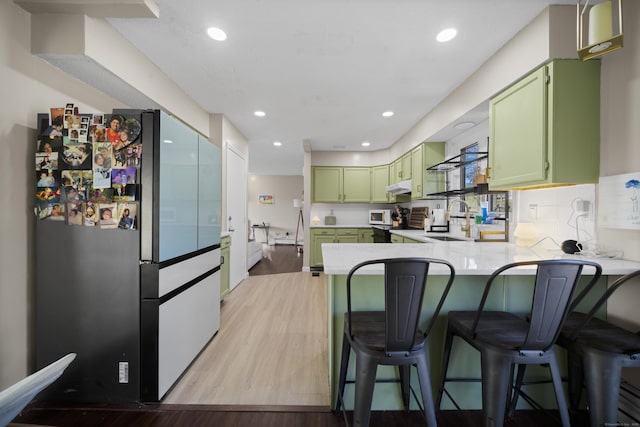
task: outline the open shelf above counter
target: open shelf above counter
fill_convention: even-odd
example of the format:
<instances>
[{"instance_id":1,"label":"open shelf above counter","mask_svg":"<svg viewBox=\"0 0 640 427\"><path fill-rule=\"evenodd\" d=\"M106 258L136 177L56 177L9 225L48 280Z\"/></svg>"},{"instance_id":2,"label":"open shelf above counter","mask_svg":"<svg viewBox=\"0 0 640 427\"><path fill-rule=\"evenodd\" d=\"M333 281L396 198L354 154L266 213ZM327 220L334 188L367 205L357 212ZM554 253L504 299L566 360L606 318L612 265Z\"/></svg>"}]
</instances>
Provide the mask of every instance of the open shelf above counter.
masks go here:
<instances>
[{"instance_id":1,"label":"open shelf above counter","mask_svg":"<svg viewBox=\"0 0 640 427\"><path fill-rule=\"evenodd\" d=\"M447 174L454 170L463 168L468 165L476 164L488 158L488 152L478 152L462 153L456 156L447 159L431 166L426 169L426 173L439 174ZM439 199L464 195L471 194L494 194L488 188L488 184L484 182L476 184L475 186L455 189L450 189L450 182L447 175L446 182L447 180L446 191L434 193L430 193L426 195L426 199Z\"/></svg>"}]
</instances>

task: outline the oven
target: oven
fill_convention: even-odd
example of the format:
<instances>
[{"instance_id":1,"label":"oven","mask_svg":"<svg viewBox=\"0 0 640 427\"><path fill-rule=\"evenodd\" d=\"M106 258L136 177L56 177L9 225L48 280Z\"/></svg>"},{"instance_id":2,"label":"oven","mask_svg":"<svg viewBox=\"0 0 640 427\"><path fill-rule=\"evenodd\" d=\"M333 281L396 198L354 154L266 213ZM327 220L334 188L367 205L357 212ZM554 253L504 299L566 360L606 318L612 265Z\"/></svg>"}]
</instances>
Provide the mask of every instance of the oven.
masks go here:
<instances>
[{"instance_id":1,"label":"oven","mask_svg":"<svg viewBox=\"0 0 640 427\"><path fill-rule=\"evenodd\" d=\"M377 226L372 227L373 231L373 243L391 243L391 235L389 227Z\"/></svg>"}]
</instances>

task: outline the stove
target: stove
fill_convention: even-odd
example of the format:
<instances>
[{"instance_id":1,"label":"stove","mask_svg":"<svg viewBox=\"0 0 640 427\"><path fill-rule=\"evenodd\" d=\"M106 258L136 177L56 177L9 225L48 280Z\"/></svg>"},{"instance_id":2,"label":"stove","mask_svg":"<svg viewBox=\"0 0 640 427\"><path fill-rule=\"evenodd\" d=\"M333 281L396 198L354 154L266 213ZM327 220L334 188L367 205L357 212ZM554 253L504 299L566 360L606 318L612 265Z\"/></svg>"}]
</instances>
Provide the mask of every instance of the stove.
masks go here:
<instances>
[{"instance_id":1,"label":"stove","mask_svg":"<svg viewBox=\"0 0 640 427\"><path fill-rule=\"evenodd\" d=\"M408 229L408 227L395 227L387 225L372 225L373 233L373 237L374 243L391 243L391 235L390 231L393 230Z\"/></svg>"}]
</instances>

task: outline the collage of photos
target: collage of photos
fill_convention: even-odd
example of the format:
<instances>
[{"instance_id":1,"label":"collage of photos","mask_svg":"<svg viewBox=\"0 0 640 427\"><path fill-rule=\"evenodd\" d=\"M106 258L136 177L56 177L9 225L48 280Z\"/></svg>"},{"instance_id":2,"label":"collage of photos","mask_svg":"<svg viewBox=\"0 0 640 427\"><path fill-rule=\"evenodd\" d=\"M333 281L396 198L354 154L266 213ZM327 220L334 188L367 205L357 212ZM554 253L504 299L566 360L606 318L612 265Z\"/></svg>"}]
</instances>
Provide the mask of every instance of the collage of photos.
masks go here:
<instances>
[{"instance_id":1,"label":"collage of photos","mask_svg":"<svg viewBox=\"0 0 640 427\"><path fill-rule=\"evenodd\" d=\"M137 140L142 129L138 119L115 114L80 114L77 107L69 103L64 107L50 108L50 114L39 114L39 135L35 154L36 202L36 214L40 220L57 221L72 225L131 230L137 229L139 186L142 146Z\"/></svg>"}]
</instances>

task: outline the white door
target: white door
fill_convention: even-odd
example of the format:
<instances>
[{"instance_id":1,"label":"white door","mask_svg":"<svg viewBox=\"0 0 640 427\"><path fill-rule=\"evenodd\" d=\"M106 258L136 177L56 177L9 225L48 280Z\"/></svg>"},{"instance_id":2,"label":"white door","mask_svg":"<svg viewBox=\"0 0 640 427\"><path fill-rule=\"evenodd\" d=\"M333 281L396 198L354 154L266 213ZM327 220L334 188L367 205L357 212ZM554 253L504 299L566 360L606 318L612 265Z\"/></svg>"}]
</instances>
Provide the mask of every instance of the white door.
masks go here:
<instances>
[{"instance_id":1,"label":"white door","mask_svg":"<svg viewBox=\"0 0 640 427\"><path fill-rule=\"evenodd\" d=\"M231 290L241 282L247 276L247 229L248 227L246 215L247 209L247 189L246 160L237 152L232 147L227 146L226 184L227 186L226 197L227 217L227 231L229 231L232 240L230 258L230 288Z\"/></svg>"}]
</instances>

